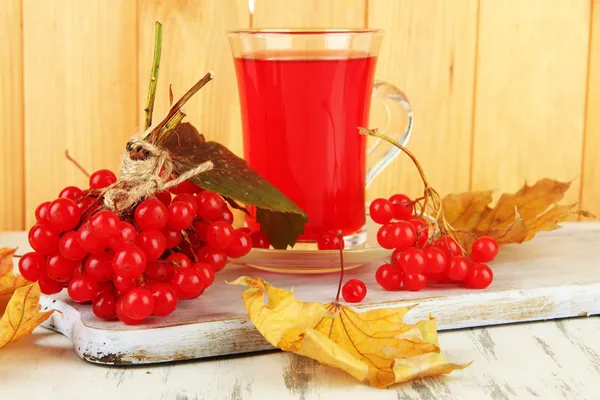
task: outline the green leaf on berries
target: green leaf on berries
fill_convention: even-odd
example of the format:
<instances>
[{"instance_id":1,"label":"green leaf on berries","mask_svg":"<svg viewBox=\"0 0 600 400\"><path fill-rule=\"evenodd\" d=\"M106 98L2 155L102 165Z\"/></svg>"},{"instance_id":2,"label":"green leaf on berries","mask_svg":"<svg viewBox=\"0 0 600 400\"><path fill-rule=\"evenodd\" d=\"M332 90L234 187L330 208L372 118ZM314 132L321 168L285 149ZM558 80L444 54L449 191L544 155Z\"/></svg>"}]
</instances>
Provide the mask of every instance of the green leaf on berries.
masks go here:
<instances>
[{"instance_id":1,"label":"green leaf on berries","mask_svg":"<svg viewBox=\"0 0 600 400\"><path fill-rule=\"evenodd\" d=\"M299 234L303 233L304 224L307 220L307 215L292 201L265 179L247 165L245 161L217 142L205 141L204 137L189 123L182 123L158 145L168 150L171 154L176 172L180 174L207 161L212 161L213 169L189 179L199 186L245 205L252 205L257 207L257 221L261 224L261 228L269 238L274 248L282 249L294 245Z\"/></svg>"}]
</instances>

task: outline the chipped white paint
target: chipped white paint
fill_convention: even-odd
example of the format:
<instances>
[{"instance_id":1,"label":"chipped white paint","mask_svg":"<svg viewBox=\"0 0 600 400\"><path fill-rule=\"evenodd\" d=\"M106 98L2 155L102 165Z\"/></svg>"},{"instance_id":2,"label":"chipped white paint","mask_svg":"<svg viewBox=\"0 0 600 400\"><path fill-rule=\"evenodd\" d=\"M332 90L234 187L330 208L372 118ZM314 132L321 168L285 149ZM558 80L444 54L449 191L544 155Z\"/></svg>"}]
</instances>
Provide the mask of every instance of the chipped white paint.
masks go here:
<instances>
[{"instance_id":1,"label":"chipped white paint","mask_svg":"<svg viewBox=\"0 0 600 400\"><path fill-rule=\"evenodd\" d=\"M362 278L370 289L366 299L358 308L364 309L419 304L407 317L412 320L425 318L431 313L439 322L440 330L586 315L600 314L600 237L600 224L567 224L560 230L541 234L535 240L524 245L506 247L493 265L496 277L493 285L485 291L475 291L452 286L435 286L418 293L382 291L374 281L374 269L367 266L352 271L347 275ZM44 325L63 333L72 340L77 354L91 361L102 363L146 363L206 357L263 350L270 348L248 320L239 296L243 288L226 285L224 281L230 281L243 274L259 275L275 285L288 288L294 286L297 297L311 301L330 301L335 293L338 274L316 276L284 275L261 272L238 266L230 266L220 273L214 286L197 300L184 302L175 314L163 319L151 319L147 325L125 326L121 323L100 321L93 316L89 307L69 303L63 295L55 299L46 298L43 305L61 310ZM8 245L15 241L24 240L22 236L0 235L0 242Z\"/></svg>"}]
</instances>

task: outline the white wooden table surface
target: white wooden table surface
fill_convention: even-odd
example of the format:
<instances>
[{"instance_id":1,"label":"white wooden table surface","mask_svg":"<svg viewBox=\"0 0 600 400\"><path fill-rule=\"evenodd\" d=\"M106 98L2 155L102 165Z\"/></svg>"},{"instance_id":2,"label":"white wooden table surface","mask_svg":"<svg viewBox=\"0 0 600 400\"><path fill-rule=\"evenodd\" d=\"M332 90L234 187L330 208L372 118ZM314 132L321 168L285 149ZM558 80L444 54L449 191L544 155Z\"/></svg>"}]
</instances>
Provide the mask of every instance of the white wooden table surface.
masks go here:
<instances>
[{"instance_id":1,"label":"white wooden table surface","mask_svg":"<svg viewBox=\"0 0 600 400\"><path fill-rule=\"evenodd\" d=\"M159 400L244 399L421 399L425 400L448 399L578 399L600 399L600 318L590 317L441 332L440 337L442 349L453 360L460 362L474 361L472 366L449 376L396 385L387 389L375 389L362 385L343 372L321 366L311 360L287 353L275 352L148 366L107 367L90 364L80 359L74 352L68 339L54 332L39 328L33 334L0 350L0 399L4 400L137 399Z\"/></svg>"}]
</instances>

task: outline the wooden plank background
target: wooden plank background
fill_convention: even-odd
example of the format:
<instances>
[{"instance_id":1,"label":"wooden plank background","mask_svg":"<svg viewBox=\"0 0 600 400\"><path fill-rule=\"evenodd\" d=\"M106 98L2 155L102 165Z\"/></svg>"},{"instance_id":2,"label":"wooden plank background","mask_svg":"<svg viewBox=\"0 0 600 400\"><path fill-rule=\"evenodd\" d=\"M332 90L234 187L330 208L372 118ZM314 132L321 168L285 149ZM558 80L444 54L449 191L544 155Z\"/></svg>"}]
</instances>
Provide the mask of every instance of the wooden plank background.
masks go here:
<instances>
[{"instance_id":1,"label":"wooden plank background","mask_svg":"<svg viewBox=\"0 0 600 400\"><path fill-rule=\"evenodd\" d=\"M320 0L293 1L267 0L6 0L0 3L0 202L0 230L23 230L33 222L35 205L54 196L66 185L85 185L87 179L64 159L67 148L89 171L104 167L116 169L126 140L135 133L142 119L151 59L154 20L164 23L164 46L156 108L159 116L168 106L168 83L172 83L176 97L208 70L215 70L217 79L190 102L185 111L203 133L242 154L240 114L233 66L225 30L246 27L372 27L386 30L376 75L404 89L415 109L415 133L409 146L419 157L433 185L442 193L472 189L516 190L523 182L548 177L574 181L567 198L600 216L600 0L463 0L459 7L444 0ZM421 190L418 175L401 155L369 189L369 199L402 191L414 195Z\"/></svg>"}]
</instances>

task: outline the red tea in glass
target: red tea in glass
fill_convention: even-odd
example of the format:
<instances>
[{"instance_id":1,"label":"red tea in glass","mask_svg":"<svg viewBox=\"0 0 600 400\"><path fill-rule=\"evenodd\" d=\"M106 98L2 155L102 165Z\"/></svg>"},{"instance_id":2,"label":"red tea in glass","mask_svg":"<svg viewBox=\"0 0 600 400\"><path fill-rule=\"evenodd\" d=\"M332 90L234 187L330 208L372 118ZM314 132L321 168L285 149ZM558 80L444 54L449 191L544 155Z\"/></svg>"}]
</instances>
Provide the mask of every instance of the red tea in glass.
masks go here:
<instances>
[{"instance_id":1,"label":"red tea in glass","mask_svg":"<svg viewBox=\"0 0 600 400\"><path fill-rule=\"evenodd\" d=\"M367 174L367 161L366 138L358 133L358 127L368 127L376 58L381 38L380 31L272 31L250 30L230 33L239 90L244 138L244 155L250 166L272 183L308 214L308 222L300 240L315 241L324 232L341 230L349 247L365 241L365 188L368 181L384 168L397 153L397 149L387 149L373 162ZM387 84L377 84L385 87L387 97L397 96L410 113L407 101L399 91ZM403 133L405 142L410 132L410 128Z\"/></svg>"}]
</instances>

